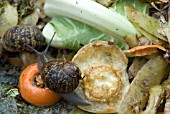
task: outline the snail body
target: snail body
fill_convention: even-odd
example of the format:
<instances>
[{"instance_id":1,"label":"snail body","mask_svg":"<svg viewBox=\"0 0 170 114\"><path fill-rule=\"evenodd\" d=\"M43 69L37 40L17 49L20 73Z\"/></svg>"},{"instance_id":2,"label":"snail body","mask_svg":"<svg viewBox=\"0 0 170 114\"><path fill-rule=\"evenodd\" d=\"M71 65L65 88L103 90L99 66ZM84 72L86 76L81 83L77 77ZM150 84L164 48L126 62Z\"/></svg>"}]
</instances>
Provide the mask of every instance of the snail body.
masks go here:
<instances>
[{"instance_id":1,"label":"snail body","mask_svg":"<svg viewBox=\"0 0 170 114\"><path fill-rule=\"evenodd\" d=\"M32 51L31 49L24 45L27 44L38 50L39 49L41 48L45 41L45 40L41 32L38 27L37 27L33 25L18 25L16 26L11 28L6 31L3 35L1 39L1 42L3 46L7 51L14 52L31 51Z\"/></svg>"}]
</instances>

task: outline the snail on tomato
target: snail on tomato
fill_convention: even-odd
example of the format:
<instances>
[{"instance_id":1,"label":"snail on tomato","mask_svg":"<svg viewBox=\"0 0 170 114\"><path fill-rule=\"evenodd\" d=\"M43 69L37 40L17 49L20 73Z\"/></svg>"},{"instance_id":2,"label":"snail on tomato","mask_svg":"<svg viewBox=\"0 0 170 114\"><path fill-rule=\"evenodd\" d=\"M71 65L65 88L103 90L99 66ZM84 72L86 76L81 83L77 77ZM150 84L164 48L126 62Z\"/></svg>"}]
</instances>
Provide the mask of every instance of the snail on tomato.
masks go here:
<instances>
[{"instance_id":1,"label":"snail on tomato","mask_svg":"<svg viewBox=\"0 0 170 114\"><path fill-rule=\"evenodd\" d=\"M28 47L34 51L39 57L38 67L40 71L41 77L43 81L48 88L54 92L59 94L60 95L65 99L73 103L74 104L85 105L89 105L89 103L79 97L74 91L77 87L79 84L79 80L82 80L79 68L72 62L68 61L64 58L54 59L56 60L50 60L47 54L48 49L51 42L52 42L53 36L50 42L44 51L40 52L39 52L32 47L28 44L25 43L24 45Z\"/></svg>"},{"instance_id":2,"label":"snail on tomato","mask_svg":"<svg viewBox=\"0 0 170 114\"><path fill-rule=\"evenodd\" d=\"M38 64L36 63L34 63L25 68L22 72L19 79L19 91L23 99L29 103L36 106L49 106L54 104L61 100L61 96L52 91L48 88L43 85L41 78L39 75L40 71L39 72Z\"/></svg>"}]
</instances>

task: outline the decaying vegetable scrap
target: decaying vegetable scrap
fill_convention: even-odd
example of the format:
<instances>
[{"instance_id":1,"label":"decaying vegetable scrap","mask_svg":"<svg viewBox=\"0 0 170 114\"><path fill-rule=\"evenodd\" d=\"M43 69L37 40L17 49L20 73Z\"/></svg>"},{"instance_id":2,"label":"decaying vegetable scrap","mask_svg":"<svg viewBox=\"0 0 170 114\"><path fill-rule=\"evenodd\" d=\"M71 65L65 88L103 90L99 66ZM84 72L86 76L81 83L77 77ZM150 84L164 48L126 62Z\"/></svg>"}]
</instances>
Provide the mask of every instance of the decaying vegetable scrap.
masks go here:
<instances>
[{"instance_id":1,"label":"decaying vegetable scrap","mask_svg":"<svg viewBox=\"0 0 170 114\"><path fill-rule=\"evenodd\" d=\"M128 70L129 78L130 79L132 79L136 76L138 72L148 60L147 58L139 57L135 57L133 61Z\"/></svg>"},{"instance_id":2,"label":"decaying vegetable scrap","mask_svg":"<svg viewBox=\"0 0 170 114\"><path fill-rule=\"evenodd\" d=\"M164 112L166 114L170 113L170 78L169 78L163 82L162 86L164 87L165 91L165 97L166 101L165 105Z\"/></svg>"},{"instance_id":3,"label":"decaying vegetable scrap","mask_svg":"<svg viewBox=\"0 0 170 114\"><path fill-rule=\"evenodd\" d=\"M142 111L147 101L147 98L149 94L149 90L152 86L157 85L159 85L162 79L166 76L167 72L168 63L165 61L163 57L159 56L155 57L157 58L153 58L148 61L138 72L134 79L133 80L130 85L130 87L120 106L119 112L123 114L124 113L132 106L137 105Z\"/></svg>"},{"instance_id":4,"label":"decaying vegetable scrap","mask_svg":"<svg viewBox=\"0 0 170 114\"><path fill-rule=\"evenodd\" d=\"M151 87L149 91L149 97L148 104L145 110L140 112L139 114L155 114L157 111L157 109L163 100L164 96L164 92L165 92L163 87L160 85L156 85L152 87Z\"/></svg>"},{"instance_id":5,"label":"decaying vegetable scrap","mask_svg":"<svg viewBox=\"0 0 170 114\"><path fill-rule=\"evenodd\" d=\"M36 78L35 78L40 72L38 66L38 65L39 64L35 63L27 67L23 70L19 79L19 91L23 99L27 102L33 105L38 106L50 106L55 104L61 100L61 96L60 96L46 87L42 88L44 87L37 87L39 86L35 83L34 83Z\"/></svg>"},{"instance_id":6,"label":"decaying vegetable scrap","mask_svg":"<svg viewBox=\"0 0 170 114\"><path fill-rule=\"evenodd\" d=\"M96 113L117 113L122 99L129 86L129 83L126 70L127 66L128 60L122 50L112 43L110 43L106 41L97 41L92 43L88 44L81 48L73 58L72 61L79 67L82 74L83 80L76 90L76 93L82 97L84 99L90 102L92 104L89 106L78 105L78 107L86 111Z\"/></svg>"},{"instance_id":7,"label":"decaying vegetable scrap","mask_svg":"<svg viewBox=\"0 0 170 114\"><path fill-rule=\"evenodd\" d=\"M7 2L4 2L0 3L0 7L1 5L0 10L0 37L3 35L4 31L8 30L8 29L17 25L18 21L18 13L16 8L11 5L6 1Z\"/></svg>"},{"instance_id":8,"label":"decaying vegetable scrap","mask_svg":"<svg viewBox=\"0 0 170 114\"><path fill-rule=\"evenodd\" d=\"M15 37L15 41L11 36L15 33L17 29L12 29L13 27L17 27L23 24L27 24L38 27L41 31L38 32L29 36L30 37L37 39L37 34L41 34L42 31L45 40L39 49L43 50L44 46L50 42L52 36L54 35L54 39L51 44L51 50L47 54L50 58L55 59L59 49L67 49L68 53L74 53L73 56L72 62L76 64L80 69L82 77L78 86L74 92L81 98L91 104L87 106L81 105L77 105L76 109L70 113L101 113L138 114L155 114L158 112L169 114L170 112L170 83L168 75L169 71L170 51L170 28L169 24L170 16L170 11L168 11L170 2L167 0L89 0L34 0L28 1L20 0L16 1L8 0L3 0L0 3L0 36L2 40L0 46L0 67L7 66L8 64L23 68L31 64L38 61L37 57L34 52L26 52L22 50L19 52L13 52L21 47L24 49L24 45L23 41L26 33L18 33L22 36ZM65 113L63 114L69 113L69 109L67 101L60 100L60 96L55 96L56 98L51 99L50 94L41 99L46 99L46 101L33 97L39 94L34 95L37 89L41 95L45 94L44 90L40 92L41 88L30 90L30 94L26 93L25 96L32 100L30 104L22 105L26 102L20 97L24 96L23 92L27 92L28 88L25 81L26 79L30 80L35 80L36 85L44 86L44 82L38 78L26 78L23 76L28 76L28 73L23 73L19 78L21 82L18 89L18 82L15 86L9 84L12 82L11 78L17 80L16 76L12 76L16 73L20 75L21 71L6 73L5 76L1 76L5 71L0 72L0 96L4 102L0 102L0 113L21 113L28 109L32 113L38 113L38 110L46 110L40 112L52 114L58 112ZM13 108L8 104L5 99L12 97ZM43 106L50 105L56 104L54 109L53 106L45 107L35 107L31 105ZM9 46L14 48L12 52L11 52L4 47ZM34 40L30 45L34 46L38 41ZM4 78L9 77L10 74L10 78L8 81L3 81ZM75 101L75 99L68 97L68 101ZM72 81L68 81L68 85L74 82ZM10 87L4 86L4 83L11 86ZM19 31L25 30L23 26ZM26 68L27 72L32 70ZM51 70L47 73L53 74ZM21 85L26 89L23 91ZM27 39L27 43L32 41ZM15 91L15 95L10 93ZM4 34L10 31L8 35ZM16 40L17 38L21 38L21 40ZM16 43L17 47L13 47ZM52 85L56 85L55 81ZM29 84L33 85L32 81ZM26 29L30 32L32 30ZM32 108L36 110L31 111ZM7 69L9 72L11 69ZM7 37L2 37L4 35Z\"/></svg>"},{"instance_id":9,"label":"decaying vegetable scrap","mask_svg":"<svg viewBox=\"0 0 170 114\"><path fill-rule=\"evenodd\" d=\"M146 14L144 14L141 12L135 9L134 7L130 6L126 6L125 9L127 13L128 17L132 23L136 26L138 30L150 40L154 43L157 44L163 44L168 41L166 37L162 35L158 32L159 26L160 28L158 20Z\"/></svg>"},{"instance_id":10,"label":"decaying vegetable scrap","mask_svg":"<svg viewBox=\"0 0 170 114\"><path fill-rule=\"evenodd\" d=\"M143 46L137 46L132 48L128 50L124 50L124 54L125 53L127 57L137 56L141 56L150 55L159 51L157 50L159 49L165 52L166 52L166 50L163 46L159 45L145 45Z\"/></svg>"},{"instance_id":11,"label":"decaying vegetable scrap","mask_svg":"<svg viewBox=\"0 0 170 114\"><path fill-rule=\"evenodd\" d=\"M96 0L96 2L106 7L108 7L115 3L116 2L120 0Z\"/></svg>"}]
</instances>

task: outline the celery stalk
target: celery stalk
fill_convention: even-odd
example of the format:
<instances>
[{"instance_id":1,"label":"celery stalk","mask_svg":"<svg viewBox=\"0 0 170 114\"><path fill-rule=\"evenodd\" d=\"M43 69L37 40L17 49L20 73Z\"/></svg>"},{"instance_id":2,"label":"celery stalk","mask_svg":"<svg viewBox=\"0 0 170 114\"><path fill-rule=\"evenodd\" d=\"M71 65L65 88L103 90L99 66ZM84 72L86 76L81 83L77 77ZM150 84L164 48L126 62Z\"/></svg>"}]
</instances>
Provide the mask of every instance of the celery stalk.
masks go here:
<instances>
[{"instance_id":1,"label":"celery stalk","mask_svg":"<svg viewBox=\"0 0 170 114\"><path fill-rule=\"evenodd\" d=\"M111 34L116 38L122 38L124 37L138 34L138 32L136 29L129 20L125 17L124 17L117 13L112 11L101 5L93 1L89 0L46 0L44 8L44 11L47 16L53 17L58 15L63 16L65 16L79 21L96 28L104 32Z\"/></svg>"}]
</instances>

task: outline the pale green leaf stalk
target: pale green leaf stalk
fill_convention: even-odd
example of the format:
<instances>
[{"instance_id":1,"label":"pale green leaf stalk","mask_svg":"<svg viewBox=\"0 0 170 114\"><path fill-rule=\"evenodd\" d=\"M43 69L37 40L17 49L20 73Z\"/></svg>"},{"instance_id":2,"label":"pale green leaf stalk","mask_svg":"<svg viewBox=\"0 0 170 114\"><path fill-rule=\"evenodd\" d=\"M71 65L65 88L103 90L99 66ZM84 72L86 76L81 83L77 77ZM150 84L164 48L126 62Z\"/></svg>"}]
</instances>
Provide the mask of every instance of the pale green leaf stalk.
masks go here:
<instances>
[{"instance_id":1,"label":"pale green leaf stalk","mask_svg":"<svg viewBox=\"0 0 170 114\"><path fill-rule=\"evenodd\" d=\"M88 0L46 0L44 8L44 11L47 16L53 17L58 15L63 16L65 16L79 21L98 29L99 30L105 32L114 36L115 38L120 40L120 42L125 42L123 39L123 37L131 36L134 35L139 34L135 27L132 24L126 17L124 17L117 13L112 11L105 7L99 4L94 1Z\"/></svg>"}]
</instances>

